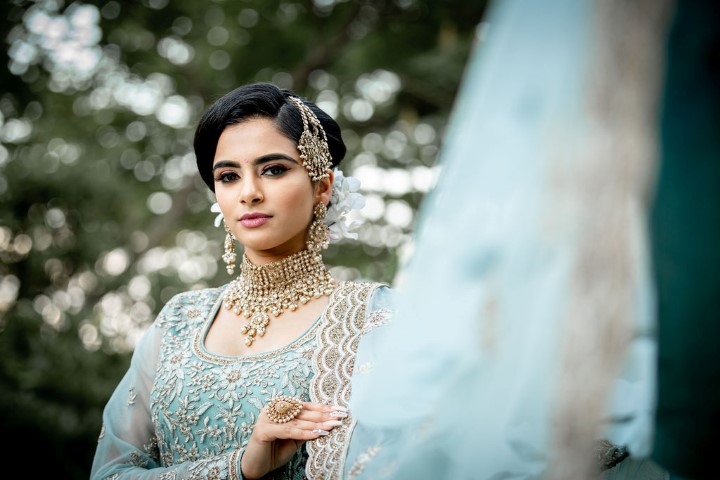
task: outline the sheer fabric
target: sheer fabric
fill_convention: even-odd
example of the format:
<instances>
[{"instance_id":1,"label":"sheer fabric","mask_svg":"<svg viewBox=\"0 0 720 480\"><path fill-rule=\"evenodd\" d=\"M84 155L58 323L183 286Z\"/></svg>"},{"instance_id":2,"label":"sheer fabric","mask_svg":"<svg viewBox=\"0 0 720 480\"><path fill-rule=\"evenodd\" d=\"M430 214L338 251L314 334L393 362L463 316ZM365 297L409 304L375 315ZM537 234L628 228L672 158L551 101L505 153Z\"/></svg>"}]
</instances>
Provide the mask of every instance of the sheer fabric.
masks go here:
<instances>
[{"instance_id":1,"label":"sheer fabric","mask_svg":"<svg viewBox=\"0 0 720 480\"><path fill-rule=\"evenodd\" d=\"M398 279L396 316L379 345L377 364L351 402L358 423L349 450L347 478L487 480L554 478L588 478L594 467L593 441L606 439L629 450L632 459L611 472L612 478L623 478L623 468L647 474L632 478L665 479L649 462L653 425L656 353L654 291L650 276L646 228L647 190L654 166L652 125L647 123L659 74L649 67L649 81L614 85L615 90L627 89L639 103L624 104L606 90L614 80L617 55L602 56L612 39L602 22L613 17L624 27L621 2L510 0L496 3L478 33L486 39L472 54L444 144L438 183L423 203L412 256ZM657 55L661 38L640 22L639 58L655 66ZM568 467L585 474L568 474ZM632 30L621 28L618 36Z\"/></svg>"}]
</instances>

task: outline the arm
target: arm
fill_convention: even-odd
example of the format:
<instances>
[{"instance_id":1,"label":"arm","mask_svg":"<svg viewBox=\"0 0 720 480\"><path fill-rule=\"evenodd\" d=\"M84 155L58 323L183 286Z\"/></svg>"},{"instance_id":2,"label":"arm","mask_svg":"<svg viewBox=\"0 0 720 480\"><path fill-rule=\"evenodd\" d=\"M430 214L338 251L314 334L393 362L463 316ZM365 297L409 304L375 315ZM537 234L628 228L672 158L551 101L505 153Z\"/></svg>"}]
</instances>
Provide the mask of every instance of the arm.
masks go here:
<instances>
[{"instance_id":1,"label":"arm","mask_svg":"<svg viewBox=\"0 0 720 480\"><path fill-rule=\"evenodd\" d=\"M150 407L150 395L152 390L163 333L165 333L157 320L143 336L136 348L132 358L130 367L110 398L103 412L103 427L99 440L92 467L91 480L118 479L159 479L212 478L234 479L239 478L239 461L242 451L238 450L199 461L180 464L165 468L160 461ZM169 303L157 319L160 320L169 310Z\"/></svg>"}]
</instances>

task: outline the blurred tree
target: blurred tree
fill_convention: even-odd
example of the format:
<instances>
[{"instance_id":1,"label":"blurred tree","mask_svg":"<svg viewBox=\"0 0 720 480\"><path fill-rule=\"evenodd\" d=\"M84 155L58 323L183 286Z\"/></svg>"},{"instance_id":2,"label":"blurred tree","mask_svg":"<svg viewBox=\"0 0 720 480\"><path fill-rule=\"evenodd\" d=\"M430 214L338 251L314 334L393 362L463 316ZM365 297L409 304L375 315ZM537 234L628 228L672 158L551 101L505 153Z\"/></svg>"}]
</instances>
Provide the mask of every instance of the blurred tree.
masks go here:
<instances>
[{"instance_id":1,"label":"blurred tree","mask_svg":"<svg viewBox=\"0 0 720 480\"><path fill-rule=\"evenodd\" d=\"M191 1L147 0L128 2L110 1L14 0L3 2L0 33L8 48L0 50L0 347L0 421L11 458L31 466L34 474L87 479L100 424L101 408L127 366L133 346L165 301L182 290L222 284L229 279L217 266L224 234L213 227L212 197L195 172L192 138L195 123L208 104L237 85L255 81L272 81L312 99L340 122L349 149L342 170L361 179L368 201L358 241L332 246L325 256L338 278L369 278L392 283L398 264L409 250L416 209L436 177L434 163L470 47L478 39L485 2L415 0Z\"/></svg>"}]
</instances>

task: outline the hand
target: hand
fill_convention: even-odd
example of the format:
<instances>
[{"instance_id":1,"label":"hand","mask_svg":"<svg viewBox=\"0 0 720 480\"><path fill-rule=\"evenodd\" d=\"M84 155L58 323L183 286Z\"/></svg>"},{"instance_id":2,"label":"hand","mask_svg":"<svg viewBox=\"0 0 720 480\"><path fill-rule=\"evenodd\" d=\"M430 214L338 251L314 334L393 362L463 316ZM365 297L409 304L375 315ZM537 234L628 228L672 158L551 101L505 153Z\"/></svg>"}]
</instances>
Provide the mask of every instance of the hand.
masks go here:
<instances>
[{"instance_id":1,"label":"hand","mask_svg":"<svg viewBox=\"0 0 720 480\"><path fill-rule=\"evenodd\" d=\"M301 410L294 419L286 423L280 424L272 422L269 418L265 407L259 416L241 460L241 467L243 478L248 479L260 478L270 472L286 464L305 441L315 439L328 434L334 428L342 424L341 420L347 416L347 408L336 406L331 406L310 402L303 402Z\"/></svg>"}]
</instances>

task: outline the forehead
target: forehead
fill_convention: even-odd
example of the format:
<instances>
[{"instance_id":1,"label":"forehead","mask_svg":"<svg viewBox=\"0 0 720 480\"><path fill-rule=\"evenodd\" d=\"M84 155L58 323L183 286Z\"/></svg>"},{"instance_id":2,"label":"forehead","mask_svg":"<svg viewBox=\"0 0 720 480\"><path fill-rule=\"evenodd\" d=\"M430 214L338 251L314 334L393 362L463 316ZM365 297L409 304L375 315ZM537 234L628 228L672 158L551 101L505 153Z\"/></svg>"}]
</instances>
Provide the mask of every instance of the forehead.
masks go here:
<instances>
[{"instance_id":1,"label":"forehead","mask_svg":"<svg viewBox=\"0 0 720 480\"><path fill-rule=\"evenodd\" d=\"M214 162L222 160L252 160L260 156L270 153L283 153L297 159L300 158L296 143L280 131L272 119L264 118L254 118L226 127L221 134L218 140Z\"/></svg>"}]
</instances>

